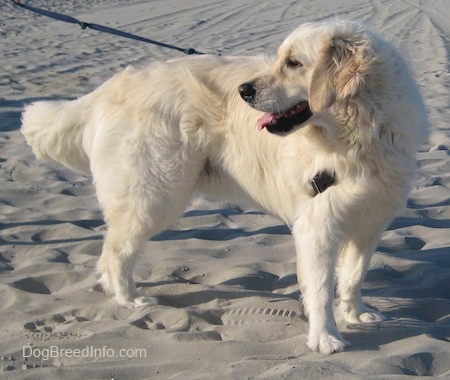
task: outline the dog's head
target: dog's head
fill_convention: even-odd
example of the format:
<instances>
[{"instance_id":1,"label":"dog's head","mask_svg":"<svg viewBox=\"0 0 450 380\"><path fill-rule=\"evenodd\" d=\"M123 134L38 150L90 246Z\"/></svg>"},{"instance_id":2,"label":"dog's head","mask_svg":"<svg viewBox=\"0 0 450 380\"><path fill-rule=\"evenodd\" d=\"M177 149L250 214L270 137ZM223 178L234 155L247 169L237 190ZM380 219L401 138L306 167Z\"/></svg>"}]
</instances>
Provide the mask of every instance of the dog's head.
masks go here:
<instances>
[{"instance_id":1,"label":"dog's head","mask_svg":"<svg viewBox=\"0 0 450 380\"><path fill-rule=\"evenodd\" d=\"M276 60L269 73L239 86L239 95L252 107L265 113L258 121L259 130L266 128L271 133L286 133L303 124L314 115L319 115L331 107L335 102L354 97L366 86L375 61L372 46L371 34L355 22L337 21L304 24L287 37L279 49Z\"/></svg>"}]
</instances>

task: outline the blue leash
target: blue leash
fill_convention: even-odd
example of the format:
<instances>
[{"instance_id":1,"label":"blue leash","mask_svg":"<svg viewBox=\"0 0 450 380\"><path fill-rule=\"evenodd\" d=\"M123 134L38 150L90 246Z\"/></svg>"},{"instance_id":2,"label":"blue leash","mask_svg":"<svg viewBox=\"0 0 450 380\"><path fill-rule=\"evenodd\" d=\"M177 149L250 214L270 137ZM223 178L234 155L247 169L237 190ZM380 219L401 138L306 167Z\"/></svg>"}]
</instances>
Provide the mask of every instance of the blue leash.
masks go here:
<instances>
[{"instance_id":1,"label":"blue leash","mask_svg":"<svg viewBox=\"0 0 450 380\"><path fill-rule=\"evenodd\" d=\"M66 15L42 9L23 4L22 4L20 0L12 0L14 4L38 14L64 22L80 25L83 30L87 28L123 37L149 43L161 47L176 50L188 55L203 55L204 53L199 52L192 48L182 48L143 37L139 36L116 29L93 23L87 23L79 20L71 16Z\"/></svg>"}]
</instances>

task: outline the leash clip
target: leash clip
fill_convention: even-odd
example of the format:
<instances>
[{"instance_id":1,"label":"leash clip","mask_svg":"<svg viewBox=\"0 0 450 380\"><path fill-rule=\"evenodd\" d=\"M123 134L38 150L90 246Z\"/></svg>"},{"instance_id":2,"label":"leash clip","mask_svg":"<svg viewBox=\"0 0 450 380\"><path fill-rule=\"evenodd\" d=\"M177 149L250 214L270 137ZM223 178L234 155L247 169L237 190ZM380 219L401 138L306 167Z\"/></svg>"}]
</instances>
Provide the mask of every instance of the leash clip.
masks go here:
<instances>
[{"instance_id":1,"label":"leash clip","mask_svg":"<svg viewBox=\"0 0 450 380\"><path fill-rule=\"evenodd\" d=\"M324 192L327 188L335 184L336 180L335 174L330 174L330 173L326 171L322 171L322 172L317 173L312 180L311 183L312 188L314 192L314 196Z\"/></svg>"}]
</instances>

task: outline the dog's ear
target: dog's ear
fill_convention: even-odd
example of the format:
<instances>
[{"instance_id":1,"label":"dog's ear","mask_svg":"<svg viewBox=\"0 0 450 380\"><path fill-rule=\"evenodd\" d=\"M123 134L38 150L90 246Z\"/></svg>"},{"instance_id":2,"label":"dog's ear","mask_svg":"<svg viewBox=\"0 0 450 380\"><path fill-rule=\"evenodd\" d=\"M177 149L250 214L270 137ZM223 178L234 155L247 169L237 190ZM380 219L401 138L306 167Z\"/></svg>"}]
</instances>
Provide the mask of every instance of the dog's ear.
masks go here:
<instances>
[{"instance_id":1,"label":"dog's ear","mask_svg":"<svg viewBox=\"0 0 450 380\"><path fill-rule=\"evenodd\" d=\"M354 96L361 88L365 83L372 66L374 56L369 46L367 36L357 35L344 35L333 37L325 42L320 53L311 78L309 99L310 107L313 112L319 112L331 106L335 101Z\"/></svg>"}]
</instances>

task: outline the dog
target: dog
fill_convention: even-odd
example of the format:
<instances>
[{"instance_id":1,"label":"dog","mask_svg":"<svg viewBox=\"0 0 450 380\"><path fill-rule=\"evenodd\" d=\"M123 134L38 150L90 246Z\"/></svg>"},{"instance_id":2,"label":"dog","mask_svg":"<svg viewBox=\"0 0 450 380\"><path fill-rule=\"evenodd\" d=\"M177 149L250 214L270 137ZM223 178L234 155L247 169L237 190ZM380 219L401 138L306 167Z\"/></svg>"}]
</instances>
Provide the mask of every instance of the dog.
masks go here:
<instances>
[{"instance_id":1,"label":"dog","mask_svg":"<svg viewBox=\"0 0 450 380\"><path fill-rule=\"evenodd\" d=\"M335 290L338 302L336 309L348 323L369 323L384 320L383 315L364 306L361 288L372 255L385 228L404 205L415 177L417 148L427 139L428 123L424 104L405 61L391 44L356 22L335 19L303 24L285 39L275 56L240 57L190 56L162 63L158 62L141 69L127 68L84 97L69 101L42 101L26 106L22 118L22 133L38 158L52 159L72 169L92 174L99 202L108 227L98 266L102 286L121 305L133 307L154 303L156 299L138 294L132 276L134 260L148 238L163 230L182 214L194 193L214 194L235 201L246 200L279 217L291 228L296 247L298 280L305 314L309 319L308 347L326 354L343 350L348 344L337 329L333 310Z\"/></svg>"}]
</instances>

